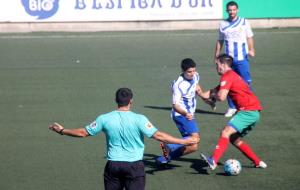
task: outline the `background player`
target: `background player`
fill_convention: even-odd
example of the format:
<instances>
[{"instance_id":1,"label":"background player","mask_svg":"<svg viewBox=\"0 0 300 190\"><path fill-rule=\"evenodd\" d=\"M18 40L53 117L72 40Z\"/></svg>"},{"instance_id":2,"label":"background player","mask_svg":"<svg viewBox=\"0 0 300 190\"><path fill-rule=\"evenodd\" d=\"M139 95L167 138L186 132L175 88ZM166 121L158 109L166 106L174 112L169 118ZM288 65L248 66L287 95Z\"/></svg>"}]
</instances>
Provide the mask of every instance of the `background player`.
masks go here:
<instances>
[{"instance_id":1,"label":"background player","mask_svg":"<svg viewBox=\"0 0 300 190\"><path fill-rule=\"evenodd\" d=\"M255 56L254 42L253 37L253 33L249 23L247 19L239 17L237 16L238 10L238 4L233 1L229 1L226 6L228 15L227 19L221 22L219 30L219 37L216 44L215 51L215 61L221 52L224 42L225 44L225 53L233 57L233 62L232 67L234 71L238 74L247 82L250 87L251 85L250 67L249 64L248 55ZM234 104L229 97L228 102L229 107L224 117L230 117L235 114L237 110Z\"/></svg>"}]
</instances>

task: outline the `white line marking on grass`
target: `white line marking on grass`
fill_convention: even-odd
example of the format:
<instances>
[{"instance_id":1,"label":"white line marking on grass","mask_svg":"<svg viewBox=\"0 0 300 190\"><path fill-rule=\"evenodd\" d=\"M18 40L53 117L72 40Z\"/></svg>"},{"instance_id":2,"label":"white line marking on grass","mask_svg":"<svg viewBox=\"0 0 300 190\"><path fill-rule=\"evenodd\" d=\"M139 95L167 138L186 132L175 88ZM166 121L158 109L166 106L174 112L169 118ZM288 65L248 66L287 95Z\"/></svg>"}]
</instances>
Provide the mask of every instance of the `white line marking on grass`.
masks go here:
<instances>
[{"instance_id":1,"label":"white line marking on grass","mask_svg":"<svg viewBox=\"0 0 300 190\"><path fill-rule=\"evenodd\" d=\"M76 38L76 39L80 38L83 39L104 38L127 38L131 37L135 38L140 37L151 37L155 36L159 37L164 36L168 36L173 37L171 36L180 37L198 36L211 35L216 35L216 32L202 32L196 33L198 32L188 33L189 32L183 33L173 33L173 31L169 32L171 33L160 31L153 31L155 32L151 33L148 31L143 31L140 33L147 32L147 34L138 34L135 32L131 33L127 32L129 34L104 34L106 33L100 34L102 33L96 34L87 34L83 33L77 34L58 34L48 35L44 34L28 35L21 35L17 34L7 35L2 35L2 37L0 33L0 39L72 39ZM266 35L275 34L300 34L300 30L298 31L255 31L256 34L268 34Z\"/></svg>"},{"instance_id":2,"label":"white line marking on grass","mask_svg":"<svg viewBox=\"0 0 300 190\"><path fill-rule=\"evenodd\" d=\"M60 39L64 38L71 39L77 38L76 39L80 38L84 39L101 38L126 38L131 37L135 38L140 37L147 37L152 36L150 37L157 36L159 37L164 36L194 36L205 35L209 35L209 33L181 34L149 34L151 33L145 34L102 34L92 35L81 33L83 34L73 35L75 34L67 35L69 34L61 35L16 35L0 36L0 39Z\"/></svg>"}]
</instances>

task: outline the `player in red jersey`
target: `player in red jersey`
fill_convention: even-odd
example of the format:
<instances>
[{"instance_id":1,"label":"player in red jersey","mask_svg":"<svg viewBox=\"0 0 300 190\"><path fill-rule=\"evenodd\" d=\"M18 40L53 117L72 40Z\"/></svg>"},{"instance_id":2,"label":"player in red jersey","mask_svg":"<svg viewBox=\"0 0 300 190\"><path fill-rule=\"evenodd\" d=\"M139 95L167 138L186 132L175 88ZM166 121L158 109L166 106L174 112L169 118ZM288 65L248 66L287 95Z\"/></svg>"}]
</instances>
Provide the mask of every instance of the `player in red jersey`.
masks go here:
<instances>
[{"instance_id":1,"label":"player in red jersey","mask_svg":"<svg viewBox=\"0 0 300 190\"><path fill-rule=\"evenodd\" d=\"M229 142L237 148L247 157L253 162L255 167L261 168L265 168L267 167L266 163L261 160L253 151L251 147L242 139L250 130L254 128L260 117L260 111L263 109L258 99L250 89L246 82L236 73L232 70L231 66L233 61L232 57L226 54L222 54L217 57L216 69L219 75L221 75L220 84L214 89L207 92L206 93L207 98L214 98L219 101L225 101L228 95L232 99L236 106L238 111L236 115L232 118L222 130L222 131L215 149L211 157L208 157L203 154L200 154L203 158L208 164L213 171L217 166L218 161L226 150L228 146Z\"/></svg>"}]
</instances>

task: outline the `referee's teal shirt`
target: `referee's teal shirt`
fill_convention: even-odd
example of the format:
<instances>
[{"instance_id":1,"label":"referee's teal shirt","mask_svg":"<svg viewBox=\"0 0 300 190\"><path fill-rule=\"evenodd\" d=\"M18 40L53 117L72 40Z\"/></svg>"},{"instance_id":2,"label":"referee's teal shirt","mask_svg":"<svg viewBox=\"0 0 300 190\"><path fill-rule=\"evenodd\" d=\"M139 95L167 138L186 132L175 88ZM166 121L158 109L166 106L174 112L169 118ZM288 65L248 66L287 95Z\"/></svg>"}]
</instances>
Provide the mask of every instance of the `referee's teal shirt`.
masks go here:
<instances>
[{"instance_id":1,"label":"referee's teal shirt","mask_svg":"<svg viewBox=\"0 0 300 190\"><path fill-rule=\"evenodd\" d=\"M144 136L151 137L157 130L157 128L151 124L147 118L143 115L139 114L129 111L118 111L117 110L98 116L96 120L89 125L85 127L88 133L92 136L97 134L102 131L106 134L107 150L107 159L113 161L121 161L132 162L144 159L143 158L144 148Z\"/></svg>"}]
</instances>

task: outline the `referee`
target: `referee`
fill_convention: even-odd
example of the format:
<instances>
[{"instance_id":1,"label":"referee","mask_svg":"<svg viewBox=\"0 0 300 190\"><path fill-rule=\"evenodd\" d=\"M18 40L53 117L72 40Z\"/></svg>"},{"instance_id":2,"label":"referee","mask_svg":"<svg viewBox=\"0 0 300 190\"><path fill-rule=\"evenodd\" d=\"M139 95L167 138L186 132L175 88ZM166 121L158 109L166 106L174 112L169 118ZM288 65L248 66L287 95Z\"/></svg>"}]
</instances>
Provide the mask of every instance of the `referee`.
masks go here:
<instances>
[{"instance_id":1,"label":"referee","mask_svg":"<svg viewBox=\"0 0 300 190\"><path fill-rule=\"evenodd\" d=\"M166 143L173 143L187 145L198 143L193 138L183 139L179 139L165 133L158 131L158 129L150 123L148 119L143 115L130 111L133 101L133 94L131 90L127 88L121 88L116 91L115 98L117 105L117 109L108 113L98 116L95 121L82 128L72 129L67 129L58 123L54 123L49 126L49 129L54 131L62 135L77 137L83 137L94 136L100 133L101 131L105 133L107 145L107 160L104 173L104 185L106 190L121 190L125 188L127 190L145 190L145 175L143 159L144 147L144 136Z\"/></svg>"}]
</instances>

